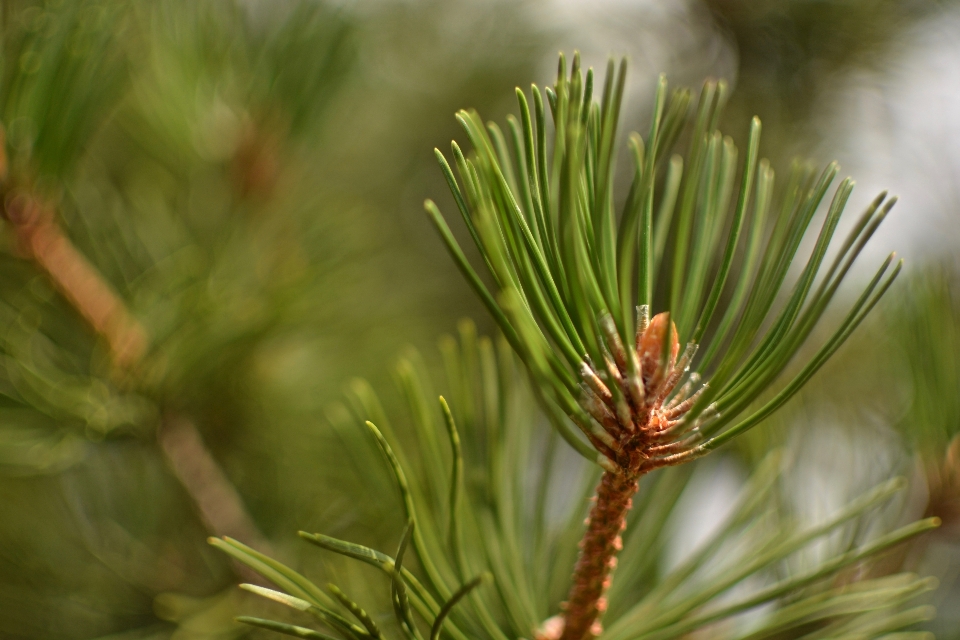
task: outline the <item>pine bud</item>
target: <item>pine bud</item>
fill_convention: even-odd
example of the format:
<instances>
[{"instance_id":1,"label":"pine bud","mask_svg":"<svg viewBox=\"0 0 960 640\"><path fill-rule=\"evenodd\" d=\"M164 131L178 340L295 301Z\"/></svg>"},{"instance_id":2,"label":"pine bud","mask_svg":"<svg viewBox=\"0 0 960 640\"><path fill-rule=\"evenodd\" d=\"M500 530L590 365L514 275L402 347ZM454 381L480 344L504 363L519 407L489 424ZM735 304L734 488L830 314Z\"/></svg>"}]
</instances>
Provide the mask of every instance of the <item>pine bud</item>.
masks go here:
<instances>
[{"instance_id":1,"label":"pine bud","mask_svg":"<svg viewBox=\"0 0 960 640\"><path fill-rule=\"evenodd\" d=\"M661 356L663 352L667 331L667 322L670 326L670 339L668 359L666 368L668 372L676 363L679 351L679 342L678 333L675 325L669 318L669 313L663 312L654 316L640 337L639 352L644 382L649 394L656 382L663 379L665 372L661 370Z\"/></svg>"}]
</instances>

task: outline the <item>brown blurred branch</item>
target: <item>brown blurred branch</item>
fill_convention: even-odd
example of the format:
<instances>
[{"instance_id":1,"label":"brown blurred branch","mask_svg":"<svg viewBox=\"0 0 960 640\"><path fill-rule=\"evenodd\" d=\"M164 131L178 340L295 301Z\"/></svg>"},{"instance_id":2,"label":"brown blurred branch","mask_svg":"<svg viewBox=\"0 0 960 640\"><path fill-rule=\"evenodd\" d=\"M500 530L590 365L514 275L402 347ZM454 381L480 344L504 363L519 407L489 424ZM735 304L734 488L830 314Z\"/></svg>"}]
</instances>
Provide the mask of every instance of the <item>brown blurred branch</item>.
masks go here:
<instances>
[{"instance_id":1,"label":"brown blurred branch","mask_svg":"<svg viewBox=\"0 0 960 640\"><path fill-rule=\"evenodd\" d=\"M217 536L229 536L268 555L272 553L271 547L250 516L240 495L206 447L201 436L194 423L188 418L168 412L163 418L158 433L158 441L174 474L193 500L208 531ZM263 579L243 565L234 562L234 567L241 578L249 582L261 583Z\"/></svg>"},{"instance_id":2,"label":"brown blurred branch","mask_svg":"<svg viewBox=\"0 0 960 640\"><path fill-rule=\"evenodd\" d=\"M16 235L20 251L39 266L50 278L54 284L91 326L107 343L115 364L122 369L128 369L140 361L146 351L148 341L146 332L142 326L129 312L119 296L69 240L58 225L52 207L25 192L15 192L8 196L4 205L4 212Z\"/></svg>"},{"instance_id":3,"label":"brown blurred branch","mask_svg":"<svg viewBox=\"0 0 960 640\"><path fill-rule=\"evenodd\" d=\"M107 344L115 366L124 371L133 371L146 354L149 342L146 330L129 311L121 298L97 270L75 247L57 222L54 207L25 189L9 189L3 201L3 213L14 233L19 251L44 271L56 287ZM233 537L265 553L271 553L269 545L249 514L239 494L207 448L195 424L186 417L167 414L162 420L157 435L159 445L171 469L192 499L206 527L212 535ZM6 177L6 160L0 135L0 181ZM236 563L235 568L243 579L252 579L254 574Z\"/></svg>"}]
</instances>

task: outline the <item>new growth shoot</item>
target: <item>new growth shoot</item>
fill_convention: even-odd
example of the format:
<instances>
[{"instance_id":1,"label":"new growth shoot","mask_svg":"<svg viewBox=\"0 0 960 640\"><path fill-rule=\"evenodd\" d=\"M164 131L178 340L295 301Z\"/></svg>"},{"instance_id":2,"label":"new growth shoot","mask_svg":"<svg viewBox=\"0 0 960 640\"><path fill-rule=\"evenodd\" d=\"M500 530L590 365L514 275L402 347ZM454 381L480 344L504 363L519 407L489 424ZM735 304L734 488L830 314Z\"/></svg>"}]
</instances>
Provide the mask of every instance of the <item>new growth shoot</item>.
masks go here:
<instances>
[{"instance_id":1,"label":"new growth shoot","mask_svg":"<svg viewBox=\"0 0 960 640\"><path fill-rule=\"evenodd\" d=\"M594 70L583 71L576 53L569 71L561 54L556 83L543 91L532 85L532 101L518 88L519 118L509 117L506 135L495 123L484 124L476 112L463 110L456 115L474 149L469 155L452 143L453 164L436 152L460 214L486 265L494 292L469 263L434 202L427 200L426 209L455 261L533 377L545 410L572 447L605 469L587 525L564 614L561 640L596 637L627 513L640 476L651 470L696 459L749 429L787 402L839 347L890 286L902 267L891 253L834 332L787 383L777 382L820 320L846 274L895 201L879 195L825 265L837 226L853 187L852 179L841 180L829 201L814 247L794 282L787 278L802 243L840 168L833 162L817 176L810 167L796 162L776 199L771 164L759 158L760 121L754 117L742 163L735 143L717 129L728 89L724 82L708 81L700 94L685 156L670 154L685 125L692 95L684 89L668 93L665 78L659 80L649 134L629 136L629 189L622 205L616 208L615 167L617 133L627 66L609 63L603 86L594 100ZM547 135L547 107L553 120L553 136Z\"/></svg>"}]
</instances>

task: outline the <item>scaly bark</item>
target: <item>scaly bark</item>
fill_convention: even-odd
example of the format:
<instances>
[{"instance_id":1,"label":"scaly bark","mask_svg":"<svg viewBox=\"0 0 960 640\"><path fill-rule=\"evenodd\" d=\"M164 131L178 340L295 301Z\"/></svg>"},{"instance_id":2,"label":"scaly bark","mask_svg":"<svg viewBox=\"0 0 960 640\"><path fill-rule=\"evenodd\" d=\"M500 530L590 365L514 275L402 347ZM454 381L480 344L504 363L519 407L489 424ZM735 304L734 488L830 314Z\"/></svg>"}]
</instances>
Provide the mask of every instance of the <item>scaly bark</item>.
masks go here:
<instances>
[{"instance_id":1,"label":"scaly bark","mask_svg":"<svg viewBox=\"0 0 960 640\"><path fill-rule=\"evenodd\" d=\"M597 489L595 503L590 512L587 523L587 530L581 541L581 552L574 572L571 590L565 608L565 622L561 640L579 640L598 636L602 630L598 619L606 609L605 593L610 584L617 561L616 557L622 546L621 533L626 527L626 516L632 505L632 498L638 489L638 478L627 474L607 471L603 475Z\"/></svg>"}]
</instances>

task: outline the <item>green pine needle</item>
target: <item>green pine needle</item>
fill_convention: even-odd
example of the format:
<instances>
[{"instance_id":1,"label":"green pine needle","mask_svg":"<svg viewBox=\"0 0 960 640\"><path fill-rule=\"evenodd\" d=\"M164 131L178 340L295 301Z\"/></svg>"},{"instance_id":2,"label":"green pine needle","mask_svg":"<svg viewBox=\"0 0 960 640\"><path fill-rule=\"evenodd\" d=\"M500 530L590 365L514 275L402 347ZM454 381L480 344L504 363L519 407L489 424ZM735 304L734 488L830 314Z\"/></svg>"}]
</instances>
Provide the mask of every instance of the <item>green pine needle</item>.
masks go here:
<instances>
[{"instance_id":1,"label":"green pine needle","mask_svg":"<svg viewBox=\"0 0 960 640\"><path fill-rule=\"evenodd\" d=\"M799 367L792 365L830 305L839 287L895 201L880 194L837 248L833 239L854 184L847 178L827 198L839 168L831 163L818 177L809 166L795 163L783 192L775 196L773 170L759 155L760 121L753 119L745 157L716 128L729 91L724 83L707 82L699 98L686 157L670 154L685 125L691 94L683 89L668 95L664 78L659 79L649 136L630 136L629 191L621 204L615 177L616 144L627 65L611 62L597 102L592 69L582 72L577 54L569 68L561 55L557 83L544 91L555 127L549 146L543 93L533 85L532 101L518 89L519 117L509 117L507 133L468 110L456 114L474 150L468 155L454 142L452 164L437 150L442 173L488 273L476 272L433 201L426 209L458 268L494 318L503 335L496 343L462 322L459 337L440 340L446 373L440 398L418 355L409 352L395 372L418 454L410 456L390 425L395 423L366 383L351 383L340 429L366 428L381 451L407 521L396 557L323 535L300 532L301 537L325 549L375 566L389 577L396 626L408 640L421 640L414 613L431 625L430 638L531 638L561 607L598 468L562 457L557 433L585 458L608 472L621 472L616 435L649 393L663 394L649 399L678 433L685 449L657 460L663 467L700 456L753 427L789 400L839 348L892 285L903 264L888 256L837 327ZM754 472L730 514L710 539L673 570L663 571L657 561L671 543L669 522L692 476L684 469L663 470L641 488L624 537L618 579L608 591L605 640L670 639L705 633L727 637L827 637L899 632L932 614L914 601L936 585L923 577L884 569L878 556L940 525L936 517L876 532L850 545L834 542L871 521L905 484L894 479L855 500L826 521L804 527L786 512L777 479L787 463L774 451ZM330 597L294 572L230 541L213 543L270 579L298 602L344 636L380 633L366 613L332 587L336 600L366 627L353 626L331 608ZM820 208L827 210L808 256L799 253ZM406 552L415 553L423 576L416 575L403 564ZM694 394L700 377L690 369L705 373L710 383ZM797 370L785 384L777 381L789 367ZM748 629L743 626L747 611L757 616ZM477 589L490 575L496 588Z\"/></svg>"},{"instance_id":2,"label":"green pine needle","mask_svg":"<svg viewBox=\"0 0 960 640\"><path fill-rule=\"evenodd\" d=\"M474 150L468 157L453 143L459 181L439 149L435 152L458 208L496 287L492 292L466 258L435 204L428 200L425 207L452 257L537 382L544 404L566 413L581 430L573 448L605 466L616 447L608 441L580 391L585 369L596 371L613 395L611 402L622 404L628 385L639 385L640 371L630 348L622 372L605 372L605 361L636 339L636 309L666 310L678 328L681 343L699 348L700 357L684 364L709 383L685 416L686 431L703 434L704 442L683 455L665 458L664 465L698 456L754 426L791 397L842 344L900 272L900 263L888 259L843 323L796 377L760 409L745 414L760 398L776 391L777 381L806 344L863 247L896 201L880 195L839 247L829 269L823 266L854 183L847 178L836 188L814 246L797 278L791 278L792 266L801 261L800 248L838 173L833 163L815 180L810 168L796 163L779 201L773 199L773 170L759 154L761 124L753 118L745 156L739 165L737 147L716 128L729 92L724 82L705 84L696 110L686 156L666 160L683 125L691 94L678 90L668 99L665 79L659 81L648 138L630 135L629 189L619 215L614 207L618 192L614 164L626 62L616 70L610 61L600 103L591 102L576 53L568 77L563 56L557 81L547 93L554 121L552 151L539 106L535 126L526 94L517 89L520 117L511 119L509 144L495 124L484 125L475 111L461 111L456 116ZM533 104L542 105L541 92L533 87ZM589 452L590 444L600 448L601 458ZM608 378L615 374L626 379L619 384Z\"/></svg>"},{"instance_id":3,"label":"green pine needle","mask_svg":"<svg viewBox=\"0 0 960 640\"><path fill-rule=\"evenodd\" d=\"M447 372L436 384L450 390L448 401L422 406L416 394L406 394L407 415L386 415L368 386L354 381L347 399L357 412L343 428L361 428L364 416L376 415L385 424L409 423L418 439L403 446L386 445L387 434L368 425L368 431L381 447L407 513L416 513L416 526L406 529L397 559L373 549L320 534L300 533L302 538L322 548L374 566L393 584L394 619L406 638L419 633L410 627L411 613L430 624L432 638L531 638L541 624L556 613L567 591L582 524L597 477L596 468L558 455L557 438L536 395L537 386L521 374L521 364L504 340L498 346L464 322L460 340L441 340ZM936 585L929 578L884 569L884 553L940 525L935 517L902 526L879 526L878 514L907 487L904 479L892 479L859 497L821 523L803 526L786 509L780 483L787 457L775 450L755 469L722 525L680 564L664 573L659 563L674 536L668 528L691 477L686 467L660 471L642 486L626 531L616 580L607 594L610 604L603 638L613 640L682 638L699 631L718 637L794 637L803 630L821 629L824 638L837 628L852 635L876 628L892 634L932 615L915 602ZM299 574L232 541L213 540L214 544L261 573L337 631L371 634L369 627L355 627L334 609L334 600ZM441 453L441 465L411 465L405 447L420 447L428 427L437 435L455 433L462 446L460 463L454 446ZM400 387L428 388L434 384L408 357L400 362ZM465 479L452 512L450 501L429 496L450 496L451 480L461 473ZM853 544L835 543L870 523L875 533ZM453 568L464 574L480 576L451 591ZM415 552L422 570L419 577L406 566L408 552ZM739 624L747 612L757 612L748 634ZM494 588L479 588L484 570L492 574ZM397 595L405 591L411 609L405 610ZM384 495L371 489L371 500ZM457 534L450 535L451 517Z\"/></svg>"}]
</instances>

